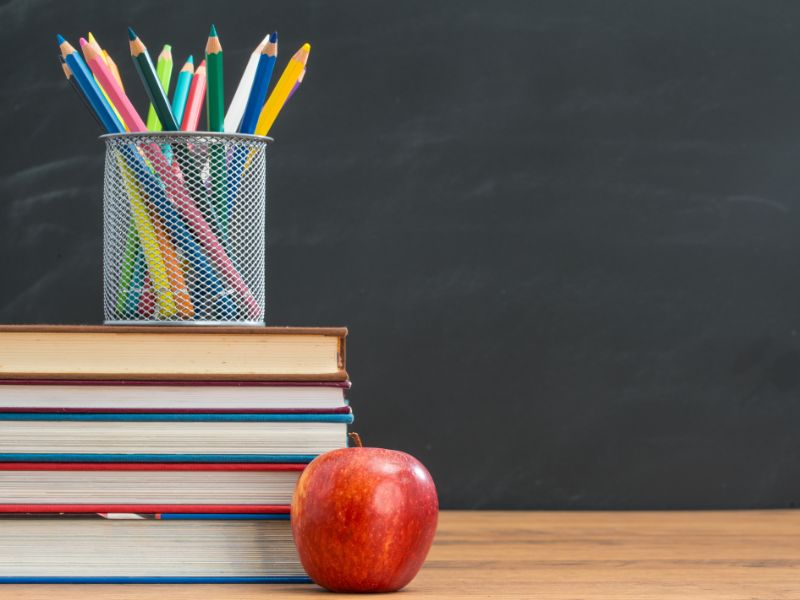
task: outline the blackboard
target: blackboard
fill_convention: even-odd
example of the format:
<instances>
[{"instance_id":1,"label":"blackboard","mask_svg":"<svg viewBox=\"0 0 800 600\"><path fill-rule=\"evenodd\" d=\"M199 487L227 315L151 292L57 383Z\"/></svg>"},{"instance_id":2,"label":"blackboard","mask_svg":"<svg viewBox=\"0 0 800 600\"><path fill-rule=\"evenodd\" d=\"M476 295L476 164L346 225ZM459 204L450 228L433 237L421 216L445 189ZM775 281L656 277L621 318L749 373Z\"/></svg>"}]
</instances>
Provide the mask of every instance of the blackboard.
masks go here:
<instances>
[{"instance_id":1,"label":"blackboard","mask_svg":"<svg viewBox=\"0 0 800 600\"><path fill-rule=\"evenodd\" d=\"M179 65L189 53L200 55L212 20L224 46L229 99L250 51L267 31L278 28L283 62L306 39L313 44L307 79L275 127L268 172L268 322L283 325L347 325L355 427L369 444L407 450L430 466L446 508L592 508L787 507L800 501L800 401L800 4L717 1L467 1L199 2L7 2L0 7L4 28L0 66L0 322L100 323L101 287L103 149L94 124L68 89L56 61L56 32L75 42L90 29L118 60L135 104L143 113L146 98L127 57L125 28L131 24L154 53L168 41Z\"/></svg>"}]
</instances>

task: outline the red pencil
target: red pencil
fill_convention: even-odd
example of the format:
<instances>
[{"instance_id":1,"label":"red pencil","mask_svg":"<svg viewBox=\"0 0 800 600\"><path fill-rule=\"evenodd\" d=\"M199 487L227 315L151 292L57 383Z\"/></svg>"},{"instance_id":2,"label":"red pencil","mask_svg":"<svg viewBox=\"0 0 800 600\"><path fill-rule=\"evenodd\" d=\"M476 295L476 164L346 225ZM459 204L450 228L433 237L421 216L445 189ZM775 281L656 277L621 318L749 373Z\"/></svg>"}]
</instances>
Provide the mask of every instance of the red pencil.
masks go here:
<instances>
[{"instance_id":1,"label":"red pencil","mask_svg":"<svg viewBox=\"0 0 800 600\"><path fill-rule=\"evenodd\" d=\"M181 126L181 131L196 131L198 125L206 93L206 62L204 59L196 70L193 78L184 111L183 119Z\"/></svg>"}]
</instances>

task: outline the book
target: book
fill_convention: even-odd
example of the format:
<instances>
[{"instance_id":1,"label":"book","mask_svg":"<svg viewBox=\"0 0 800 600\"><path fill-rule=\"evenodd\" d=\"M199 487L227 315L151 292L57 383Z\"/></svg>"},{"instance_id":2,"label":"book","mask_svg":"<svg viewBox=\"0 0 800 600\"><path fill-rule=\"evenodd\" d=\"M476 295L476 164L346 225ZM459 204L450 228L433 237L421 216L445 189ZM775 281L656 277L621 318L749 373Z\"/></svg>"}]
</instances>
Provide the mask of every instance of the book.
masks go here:
<instances>
[{"instance_id":1,"label":"book","mask_svg":"<svg viewBox=\"0 0 800 600\"><path fill-rule=\"evenodd\" d=\"M309 581L302 567L293 542L288 515L236 515L234 519L224 515L203 515L192 517L177 515L97 514L73 516L8 516L0 518L0 583L200 583L235 582L252 583Z\"/></svg>"},{"instance_id":2,"label":"book","mask_svg":"<svg viewBox=\"0 0 800 600\"><path fill-rule=\"evenodd\" d=\"M90 512L179 513L288 513L295 485L304 468L303 464L233 463L214 464L130 463L17 463L0 463L0 513L86 513Z\"/></svg>"},{"instance_id":3,"label":"book","mask_svg":"<svg viewBox=\"0 0 800 600\"><path fill-rule=\"evenodd\" d=\"M0 413L0 461L127 462L308 462L317 455L347 445L347 425L352 422L352 414L210 414L206 413L152 414Z\"/></svg>"},{"instance_id":4,"label":"book","mask_svg":"<svg viewBox=\"0 0 800 600\"><path fill-rule=\"evenodd\" d=\"M0 326L0 379L82 379L191 380L346 381L345 348L346 328L236 327L197 328L176 326L34 326Z\"/></svg>"},{"instance_id":5,"label":"book","mask_svg":"<svg viewBox=\"0 0 800 600\"><path fill-rule=\"evenodd\" d=\"M41 411L90 412L181 412L185 411L206 412L349 412L344 396L350 382L296 382L222 381L191 382L185 381L21 380L0 380L0 412L37 412Z\"/></svg>"}]
</instances>

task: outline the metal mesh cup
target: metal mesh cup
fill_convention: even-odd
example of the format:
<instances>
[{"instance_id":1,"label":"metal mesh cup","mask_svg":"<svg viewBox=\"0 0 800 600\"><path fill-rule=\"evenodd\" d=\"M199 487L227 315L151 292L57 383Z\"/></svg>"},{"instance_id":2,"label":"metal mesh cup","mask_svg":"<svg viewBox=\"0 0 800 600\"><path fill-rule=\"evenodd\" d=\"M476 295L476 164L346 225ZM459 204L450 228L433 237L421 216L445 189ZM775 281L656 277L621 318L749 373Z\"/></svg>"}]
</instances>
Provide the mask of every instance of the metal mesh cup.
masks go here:
<instances>
[{"instance_id":1,"label":"metal mesh cup","mask_svg":"<svg viewBox=\"0 0 800 600\"><path fill-rule=\"evenodd\" d=\"M102 136L106 144L104 191L104 319L108 324L263 324L265 293L265 153L269 138L232 134L154 132L138 134L117 134Z\"/></svg>"}]
</instances>

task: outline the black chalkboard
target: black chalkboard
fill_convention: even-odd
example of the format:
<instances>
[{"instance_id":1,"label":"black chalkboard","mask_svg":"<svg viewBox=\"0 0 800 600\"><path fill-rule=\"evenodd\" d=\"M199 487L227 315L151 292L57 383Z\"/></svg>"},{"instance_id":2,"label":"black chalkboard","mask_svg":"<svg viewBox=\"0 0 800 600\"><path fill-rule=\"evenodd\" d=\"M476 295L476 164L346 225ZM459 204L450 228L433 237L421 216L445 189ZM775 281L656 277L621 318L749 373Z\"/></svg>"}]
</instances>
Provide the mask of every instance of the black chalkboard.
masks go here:
<instances>
[{"instance_id":1,"label":"black chalkboard","mask_svg":"<svg viewBox=\"0 0 800 600\"><path fill-rule=\"evenodd\" d=\"M126 53L125 26L132 25L155 54L164 42L172 43L176 63L202 51L210 22L216 23L224 48L229 99L253 45L272 28L280 30L280 67L306 39L313 45L307 78L275 127L269 167L268 321L272 324L347 325L356 427L370 444L407 450L431 467L446 508L648 508L793 506L800 498L800 400L800 4L728 1L484 2L469 1L199 2L4 2L0 70L0 320L7 322L101 322L102 150L95 125L67 87L56 61L56 32L75 42L90 29L118 60L136 106L144 110L145 96Z\"/></svg>"}]
</instances>

